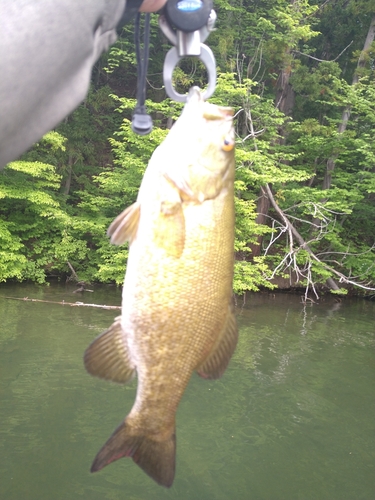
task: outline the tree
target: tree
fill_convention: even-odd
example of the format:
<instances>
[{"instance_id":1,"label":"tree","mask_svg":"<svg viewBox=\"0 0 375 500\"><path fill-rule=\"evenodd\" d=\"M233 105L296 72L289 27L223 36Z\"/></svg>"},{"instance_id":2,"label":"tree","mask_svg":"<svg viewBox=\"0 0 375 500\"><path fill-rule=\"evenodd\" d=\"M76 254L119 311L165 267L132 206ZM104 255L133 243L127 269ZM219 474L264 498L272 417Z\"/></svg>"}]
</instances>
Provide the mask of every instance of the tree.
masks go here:
<instances>
[{"instance_id":1,"label":"tree","mask_svg":"<svg viewBox=\"0 0 375 500\"><path fill-rule=\"evenodd\" d=\"M269 286L273 277L289 275L293 284L319 293L320 285L338 289L340 280L350 286L374 287L375 143L373 132L375 125L374 48L370 41L363 43L367 33L373 33L373 4L367 0L278 0L260 0L254 3L247 0L216 0L215 7L218 13L217 30L211 33L208 43L213 48L219 67L218 85L211 102L233 106L236 112L236 254L234 287L238 293ZM52 275L65 276L70 273L69 262L80 278L88 281L123 282L128 247L111 247L105 233L110 221L135 199L142 176L151 155L179 114L182 106L166 99L160 70L168 44L157 28L155 15L152 20L148 97L147 106L154 119L154 130L148 138L136 137L130 130L131 115L135 105L136 71L131 28L126 28L115 46L95 66L89 98L58 129L50 134L18 162L11 164L0 178L0 251L4 257L0 264L0 279L33 279L40 282ZM192 84L205 85L205 69L195 60L184 59L173 75L181 93L187 91Z\"/></svg>"}]
</instances>

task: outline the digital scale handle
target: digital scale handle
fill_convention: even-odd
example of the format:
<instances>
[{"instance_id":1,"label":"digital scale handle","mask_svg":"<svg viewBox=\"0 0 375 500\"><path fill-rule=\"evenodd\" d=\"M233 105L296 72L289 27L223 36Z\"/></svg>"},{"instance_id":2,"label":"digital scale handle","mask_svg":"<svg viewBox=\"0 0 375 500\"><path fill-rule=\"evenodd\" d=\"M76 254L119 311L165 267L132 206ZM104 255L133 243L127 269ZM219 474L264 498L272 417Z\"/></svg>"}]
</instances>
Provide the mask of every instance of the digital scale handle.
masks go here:
<instances>
[{"instance_id":1,"label":"digital scale handle","mask_svg":"<svg viewBox=\"0 0 375 500\"><path fill-rule=\"evenodd\" d=\"M168 21L173 28L188 33L194 32L200 30L202 27L206 26L213 6L212 0L168 0L164 9L164 13Z\"/></svg>"}]
</instances>

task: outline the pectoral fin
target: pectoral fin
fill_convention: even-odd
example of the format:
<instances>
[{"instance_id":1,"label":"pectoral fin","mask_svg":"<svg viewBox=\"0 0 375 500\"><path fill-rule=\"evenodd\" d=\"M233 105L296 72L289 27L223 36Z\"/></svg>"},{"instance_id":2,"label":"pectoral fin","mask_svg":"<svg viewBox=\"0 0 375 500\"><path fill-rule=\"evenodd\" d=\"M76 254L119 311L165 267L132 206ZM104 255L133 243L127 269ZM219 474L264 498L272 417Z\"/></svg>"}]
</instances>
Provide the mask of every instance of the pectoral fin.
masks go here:
<instances>
[{"instance_id":1,"label":"pectoral fin","mask_svg":"<svg viewBox=\"0 0 375 500\"><path fill-rule=\"evenodd\" d=\"M154 234L154 241L157 246L164 249L168 255L178 258L182 255L185 243L185 219L181 202L169 201L163 201L160 207L160 211Z\"/></svg>"},{"instance_id":2,"label":"pectoral fin","mask_svg":"<svg viewBox=\"0 0 375 500\"><path fill-rule=\"evenodd\" d=\"M238 338L238 329L234 313L233 307L229 307L227 317L217 341L210 353L203 363L197 368L197 373L202 377L208 379L215 379L220 378L226 369L236 347Z\"/></svg>"},{"instance_id":3,"label":"pectoral fin","mask_svg":"<svg viewBox=\"0 0 375 500\"><path fill-rule=\"evenodd\" d=\"M107 231L107 235L111 237L111 244L121 245L127 241L131 242L135 237L137 232L139 219L140 215L140 204L136 202L127 208L112 222Z\"/></svg>"},{"instance_id":4,"label":"pectoral fin","mask_svg":"<svg viewBox=\"0 0 375 500\"><path fill-rule=\"evenodd\" d=\"M221 175L218 175L207 170L205 171L201 165L191 165L182 170L180 169L177 173L171 170L165 173L165 177L178 189L182 200L187 201L193 201L201 203L206 200L216 198L222 189L223 185L223 180Z\"/></svg>"},{"instance_id":5,"label":"pectoral fin","mask_svg":"<svg viewBox=\"0 0 375 500\"><path fill-rule=\"evenodd\" d=\"M86 350L84 356L84 364L87 371L92 375L119 383L125 383L131 379L134 373L135 369L130 359L128 349L124 341L121 325L121 317L118 317L110 328L97 337L89 346Z\"/></svg>"}]
</instances>

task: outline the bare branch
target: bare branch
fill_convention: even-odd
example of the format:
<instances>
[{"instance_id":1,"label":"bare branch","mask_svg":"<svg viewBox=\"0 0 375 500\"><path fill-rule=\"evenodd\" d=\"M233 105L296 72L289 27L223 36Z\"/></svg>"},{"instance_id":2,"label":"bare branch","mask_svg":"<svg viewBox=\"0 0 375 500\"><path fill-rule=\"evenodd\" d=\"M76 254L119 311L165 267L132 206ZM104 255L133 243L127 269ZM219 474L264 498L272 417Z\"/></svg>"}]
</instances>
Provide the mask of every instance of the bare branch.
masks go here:
<instances>
[{"instance_id":1,"label":"bare branch","mask_svg":"<svg viewBox=\"0 0 375 500\"><path fill-rule=\"evenodd\" d=\"M293 52L320 62L334 62L351 46L353 42L353 39L340 53L337 57L331 60L320 59L315 57L308 54L303 53L297 50L294 50Z\"/></svg>"},{"instance_id":2,"label":"bare branch","mask_svg":"<svg viewBox=\"0 0 375 500\"><path fill-rule=\"evenodd\" d=\"M293 269L297 276L302 276L307 282L305 295L307 298L308 289L311 287L316 297L319 299L312 276L312 261L319 263L325 269L339 278L339 282L349 284L368 290L375 290L375 288L370 287L357 282L349 278L342 273L334 269L318 258L316 254L313 252L308 244L289 220L284 211L278 205L268 184L261 188L269 199L271 204L285 225L284 233L287 230L289 238L289 251L284 257L274 271L271 277L274 277L278 271L284 268L291 267L293 262ZM302 271L296 260L296 255L301 249L306 250L312 260L306 263L306 269ZM330 288L336 291L340 289L332 278L328 278L327 283ZM294 247L294 237L300 246L297 250Z\"/></svg>"},{"instance_id":3,"label":"bare branch","mask_svg":"<svg viewBox=\"0 0 375 500\"><path fill-rule=\"evenodd\" d=\"M260 54L258 68L254 76L253 75L253 80L255 80L257 76L260 71L262 63L262 54L263 52L262 47L261 45ZM262 40L261 41L259 45L261 44ZM248 68L248 72L249 74L249 70Z\"/></svg>"},{"instance_id":4,"label":"bare branch","mask_svg":"<svg viewBox=\"0 0 375 500\"><path fill-rule=\"evenodd\" d=\"M51 303L54 304L67 305L73 307L79 306L82 307L89 307L107 309L113 309L120 310L123 308L120 306L113 306L105 305L93 304L89 304L81 302L74 302L76 303L62 301L58 302L59 301L53 301L37 299L30 298L26 297L22 298L16 297L4 297L7 299L35 302Z\"/></svg>"},{"instance_id":5,"label":"bare branch","mask_svg":"<svg viewBox=\"0 0 375 500\"><path fill-rule=\"evenodd\" d=\"M342 255L346 257L347 256L361 256L365 254L370 252L375 249L375 244L373 244L372 247L365 251L358 253L356 253L342 252L329 251L325 252L319 252L317 255L316 253L317 256L326 255Z\"/></svg>"},{"instance_id":6,"label":"bare branch","mask_svg":"<svg viewBox=\"0 0 375 500\"><path fill-rule=\"evenodd\" d=\"M78 282L80 281L76 272L73 267L69 261L67 261L67 263L70 269L75 280Z\"/></svg>"},{"instance_id":7,"label":"bare branch","mask_svg":"<svg viewBox=\"0 0 375 500\"><path fill-rule=\"evenodd\" d=\"M259 131L248 134L245 138L242 139L242 143L243 142L249 138L253 138L261 134L266 130L264 129L263 129L259 130Z\"/></svg>"}]
</instances>

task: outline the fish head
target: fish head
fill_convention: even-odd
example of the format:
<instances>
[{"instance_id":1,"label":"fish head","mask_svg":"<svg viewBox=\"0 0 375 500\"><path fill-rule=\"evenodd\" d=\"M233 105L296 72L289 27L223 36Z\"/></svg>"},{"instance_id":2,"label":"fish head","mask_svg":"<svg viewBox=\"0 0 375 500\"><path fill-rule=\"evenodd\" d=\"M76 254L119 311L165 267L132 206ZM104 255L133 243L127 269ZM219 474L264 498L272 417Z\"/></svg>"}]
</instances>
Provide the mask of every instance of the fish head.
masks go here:
<instances>
[{"instance_id":1,"label":"fish head","mask_svg":"<svg viewBox=\"0 0 375 500\"><path fill-rule=\"evenodd\" d=\"M215 198L219 193L224 183L233 183L234 173L234 155L235 137L233 123L233 108L220 106L204 101L199 87L192 87L189 92L186 104L181 115L169 133L163 145L168 151L168 155L166 155L165 174L180 190L183 196L200 202L209 199Z\"/></svg>"},{"instance_id":2,"label":"fish head","mask_svg":"<svg viewBox=\"0 0 375 500\"><path fill-rule=\"evenodd\" d=\"M202 93L198 87L192 87L189 92L186 104L180 119L180 123L188 130L192 140L194 153L201 159L200 164L210 170L221 172L227 169L228 162L231 162L234 155L235 138L233 124L233 109L230 107L219 106L203 100Z\"/></svg>"}]
</instances>

